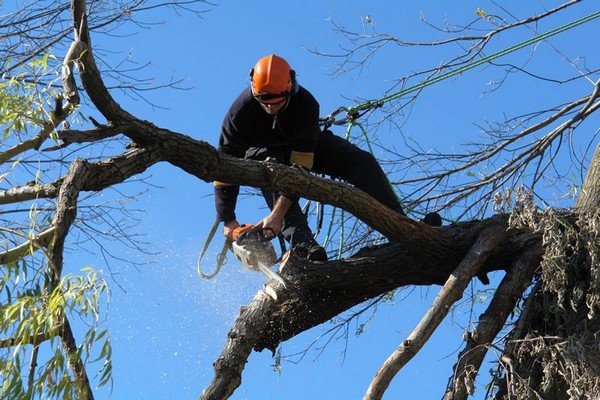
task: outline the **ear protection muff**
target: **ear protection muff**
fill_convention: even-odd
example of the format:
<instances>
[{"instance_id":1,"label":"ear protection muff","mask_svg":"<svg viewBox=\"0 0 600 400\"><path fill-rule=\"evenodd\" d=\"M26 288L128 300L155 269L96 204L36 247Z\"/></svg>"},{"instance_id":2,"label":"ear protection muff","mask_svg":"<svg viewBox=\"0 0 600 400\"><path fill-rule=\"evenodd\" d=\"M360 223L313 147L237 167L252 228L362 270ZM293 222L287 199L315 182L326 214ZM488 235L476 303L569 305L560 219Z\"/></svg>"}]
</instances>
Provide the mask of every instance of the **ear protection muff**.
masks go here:
<instances>
[{"instance_id":1,"label":"ear protection muff","mask_svg":"<svg viewBox=\"0 0 600 400\"><path fill-rule=\"evenodd\" d=\"M291 94L292 96L296 94L298 92L299 88L298 82L297 82L295 70L291 69L290 72L291 82L292 80Z\"/></svg>"}]
</instances>

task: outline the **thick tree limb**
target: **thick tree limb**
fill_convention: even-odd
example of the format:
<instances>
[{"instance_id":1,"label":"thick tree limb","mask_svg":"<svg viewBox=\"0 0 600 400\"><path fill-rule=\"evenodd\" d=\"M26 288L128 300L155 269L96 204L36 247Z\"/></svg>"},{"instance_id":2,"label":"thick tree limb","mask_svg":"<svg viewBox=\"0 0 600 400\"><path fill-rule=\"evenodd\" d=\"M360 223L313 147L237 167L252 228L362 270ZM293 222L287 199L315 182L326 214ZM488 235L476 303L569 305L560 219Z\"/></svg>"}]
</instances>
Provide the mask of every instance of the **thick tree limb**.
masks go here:
<instances>
[{"instance_id":1,"label":"thick tree limb","mask_svg":"<svg viewBox=\"0 0 600 400\"><path fill-rule=\"evenodd\" d=\"M473 393L473 387L476 376L491 343L503 327L509 315L514 309L516 302L525 290L531 283L531 279L535 269L539 266L543 253L543 247L539 243L531 249L525 252L510 268L497 289L491 302L486 311L481 315L476 329L469 337L465 347L459 355L449 387L443 400L466 400L469 395Z\"/></svg>"},{"instance_id":2,"label":"thick tree limb","mask_svg":"<svg viewBox=\"0 0 600 400\"><path fill-rule=\"evenodd\" d=\"M203 180L210 182L215 180L232 183L294 192L302 197L337 206L348 211L391 240L422 246L439 246L445 239L437 234L435 230L424 224L407 218L382 205L362 191L344 183L321 178L310 174L300 168L289 167L276 163L263 162L244 160L218 153L215 148L205 142L195 140L185 135L158 128L143 121L133 121L138 136L156 144L133 150L103 162L89 165L95 171L84 184L83 190L100 190L123 181L129 177L142 172L156 162L166 161ZM58 187L62 182L62 178L49 185L37 185L31 184L0 193L0 204L4 204L44 197L52 198L56 196Z\"/></svg>"},{"instance_id":3,"label":"thick tree limb","mask_svg":"<svg viewBox=\"0 0 600 400\"><path fill-rule=\"evenodd\" d=\"M99 191L124 181L128 178L143 172L152 165L161 160L161 153L155 148L147 149L134 149L116 157L110 158L104 161L96 163L88 163L88 167L91 171L87 179L83 184L82 191ZM40 198L55 198L58 194L61 186L65 178L63 177L49 184L36 184L32 183L5 191L0 191L0 204L7 204L32 200Z\"/></svg>"},{"instance_id":4,"label":"thick tree limb","mask_svg":"<svg viewBox=\"0 0 600 400\"><path fill-rule=\"evenodd\" d=\"M90 175L90 168L86 161L77 158L72 164L70 169L62 183L56 203L56 212L52 224L55 229L55 241L49 252L49 258L48 267L53 278L46 289L51 293L60 282L63 264L63 253L65 241L69 230L76 217L78 195ZM87 400L93 400L94 398L89 379L84 364L81 360L70 324L66 315L64 315L60 324L62 328L60 333L62 345L69 357L69 363L76 379L82 386Z\"/></svg>"},{"instance_id":5,"label":"thick tree limb","mask_svg":"<svg viewBox=\"0 0 600 400\"><path fill-rule=\"evenodd\" d=\"M32 200L39 198L55 198L58 194L58 190L62 182L63 177L49 184L38 184L31 182L19 187L14 187L8 190L0 191L0 204L9 204L22 202Z\"/></svg>"},{"instance_id":6,"label":"thick tree limb","mask_svg":"<svg viewBox=\"0 0 600 400\"><path fill-rule=\"evenodd\" d=\"M422 285L441 284L445 282L479 235L484 231L502 232L506 230L506 216L499 216L485 221L471 222L440 228L440 234L456 247L449 249L442 245L428 248L416 246L412 248L400 243L391 243L381 246L365 249L349 259L319 264L311 263L291 256L280 272L288 284L286 290L274 282L270 282L277 295L278 301L259 293L250 305L242 310L228 337L227 344L215 364L215 378L202 395L202 400L227 398L241 382L241 373L252 349L260 351L266 348L273 350L283 341L328 320L351 307L395 288L408 285ZM492 241L478 260L473 254L467 258L485 271L501 268L511 262L503 257L507 249L512 249L514 254L530 246L532 241L540 240L529 235L515 234L509 240L504 232L494 237L483 236ZM463 278L468 282L472 275Z\"/></svg>"},{"instance_id":7,"label":"thick tree limb","mask_svg":"<svg viewBox=\"0 0 600 400\"><path fill-rule=\"evenodd\" d=\"M365 400L381 399L385 391L396 374L423 346L447 314L452 304L462 297L463 292L471 278L479 271L492 254L494 249L507 237L507 227L502 225L492 227L484 231L459 265L446 282L431 307L414 330L395 352L388 358L376 374L363 398Z\"/></svg>"},{"instance_id":8,"label":"thick tree limb","mask_svg":"<svg viewBox=\"0 0 600 400\"><path fill-rule=\"evenodd\" d=\"M81 41L87 50L84 54L81 54L79 60L83 66L79 72L82 84L90 98L99 111L109 120L114 122L134 119L134 117L127 112L113 99L103 81L92 54L92 46L88 26L86 4L85 0L71 0L71 6L74 32L76 41Z\"/></svg>"}]
</instances>

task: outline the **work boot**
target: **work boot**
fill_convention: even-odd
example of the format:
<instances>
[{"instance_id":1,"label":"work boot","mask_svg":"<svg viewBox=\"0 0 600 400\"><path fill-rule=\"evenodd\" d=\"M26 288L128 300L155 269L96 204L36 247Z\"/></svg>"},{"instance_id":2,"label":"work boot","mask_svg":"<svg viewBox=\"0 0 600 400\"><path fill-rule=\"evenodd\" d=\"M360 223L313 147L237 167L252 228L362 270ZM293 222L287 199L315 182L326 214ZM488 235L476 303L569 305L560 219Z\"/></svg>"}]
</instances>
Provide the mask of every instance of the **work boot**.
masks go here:
<instances>
[{"instance_id":1,"label":"work boot","mask_svg":"<svg viewBox=\"0 0 600 400\"><path fill-rule=\"evenodd\" d=\"M442 226L442 219L440 215L436 212L430 212L425 215L421 222L433 227L438 227Z\"/></svg>"},{"instance_id":2,"label":"work boot","mask_svg":"<svg viewBox=\"0 0 600 400\"><path fill-rule=\"evenodd\" d=\"M325 262L329 259L328 258L327 254L323 247L319 245L314 245L308 249L308 254L306 258L310 261L313 262Z\"/></svg>"},{"instance_id":3,"label":"work boot","mask_svg":"<svg viewBox=\"0 0 600 400\"><path fill-rule=\"evenodd\" d=\"M326 252L323 247L319 245L315 242L316 243L301 243L294 246L293 250L298 257L304 258L312 262L326 262L328 258Z\"/></svg>"}]
</instances>

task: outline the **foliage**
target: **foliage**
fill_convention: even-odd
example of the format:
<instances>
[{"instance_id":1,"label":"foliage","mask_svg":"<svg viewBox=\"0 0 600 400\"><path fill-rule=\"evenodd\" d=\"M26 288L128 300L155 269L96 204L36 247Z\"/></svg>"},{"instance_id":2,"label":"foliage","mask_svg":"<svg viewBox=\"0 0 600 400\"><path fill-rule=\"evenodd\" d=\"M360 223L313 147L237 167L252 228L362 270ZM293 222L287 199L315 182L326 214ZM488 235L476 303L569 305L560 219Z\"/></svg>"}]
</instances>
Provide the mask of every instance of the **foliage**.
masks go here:
<instances>
[{"instance_id":1,"label":"foliage","mask_svg":"<svg viewBox=\"0 0 600 400\"><path fill-rule=\"evenodd\" d=\"M85 362L101 364L98 371L99 387L111 383L111 353L110 340L105 329L101 329L102 300L107 294L107 286L105 281L99 277L97 272L87 268L82 275L66 275L53 291L43 289L48 286L48 280L44 273L34 273L34 277L28 277L32 272L30 266L22 261L7 266L7 274L2 277L0 335L11 338L10 343L0 354L0 373L4 378L2 384L0 398L13 399L43 398L60 399L81 398L82 385L70 372L69 363L75 362L75 358L81 358ZM87 329L79 346L73 355L67 354L61 344L62 327L67 316L76 316ZM29 382L25 379L29 374L33 377ZM26 361L29 354L32 358L30 362ZM8 340L0 342L6 345ZM40 364L36 371L36 363Z\"/></svg>"},{"instance_id":2,"label":"foliage","mask_svg":"<svg viewBox=\"0 0 600 400\"><path fill-rule=\"evenodd\" d=\"M55 58L48 53L42 57L29 63L27 70L14 76L3 76L0 80L0 127L4 141L12 134L19 139L30 131L29 129L41 126L48 117L44 108L48 101L56 96L56 90L52 86L56 77L45 85L38 85L38 76L48 77L48 60Z\"/></svg>"},{"instance_id":3,"label":"foliage","mask_svg":"<svg viewBox=\"0 0 600 400\"><path fill-rule=\"evenodd\" d=\"M95 365L97 385L103 386L111 383L112 373L110 338L101 318L105 313L103 306L108 300L108 286L97 271L87 268L82 269L80 274L63 276L56 282L53 278L53 266L49 256L52 246L36 254L37 247L30 241L27 256L3 265L0 271L0 377L0 399L80 399L88 388L73 372L72 366L78 362ZM46 55L27 64L24 71L12 77L4 76L0 82L0 127L3 133L3 144L22 143L53 118L47 110L57 94L51 83L40 84L38 79L50 77L49 82L56 80L57 74L48 72L48 62L54 57ZM50 223L53 209L43 209L42 200L31 202L23 224L14 219L5 223L7 227L0 230L2 251L33 238L36 232ZM18 169L21 158L15 158L0 177L0 182L34 178L37 184L42 172L38 163ZM68 351L65 343L66 325L72 321L81 338L74 352Z\"/></svg>"}]
</instances>

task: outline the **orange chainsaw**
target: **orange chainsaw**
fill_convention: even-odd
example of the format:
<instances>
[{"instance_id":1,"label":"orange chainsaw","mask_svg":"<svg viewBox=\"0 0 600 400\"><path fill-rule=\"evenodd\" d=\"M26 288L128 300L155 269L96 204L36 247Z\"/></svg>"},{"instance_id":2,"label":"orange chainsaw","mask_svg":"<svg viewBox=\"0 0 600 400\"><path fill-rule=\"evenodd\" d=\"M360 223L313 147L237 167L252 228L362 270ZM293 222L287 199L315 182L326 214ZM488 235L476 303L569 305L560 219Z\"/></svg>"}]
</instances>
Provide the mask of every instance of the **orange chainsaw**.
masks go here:
<instances>
[{"instance_id":1,"label":"orange chainsaw","mask_svg":"<svg viewBox=\"0 0 600 400\"><path fill-rule=\"evenodd\" d=\"M261 272L270 280L274 280L286 287L286 283L280 275L269 268L276 263L278 259L270 238L265 236L262 228L256 228L251 224L245 224L233 230L232 234L226 240L220 254L217 259L217 267L213 273L207 274L202 271L201 265L201 261L217 229L219 224L217 220L211 230L204 247L198 258L197 267L198 274L205 279L212 279L217 275L225 261L227 251L231 250L246 268ZM271 287L265 285L265 290L275 301L277 297Z\"/></svg>"},{"instance_id":2,"label":"orange chainsaw","mask_svg":"<svg viewBox=\"0 0 600 400\"><path fill-rule=\"evenodd\" d=\"M269 279L274 279L286 287L285 282L282 277L269 268L276 263L278 259L277 255L271 241L274 236L270 237L265 236L262 228L255 228L250 224L244 224L233 231L232 237L231 250L244 265L247 268L261 272Z\"/></svg>"}]
</instances>

